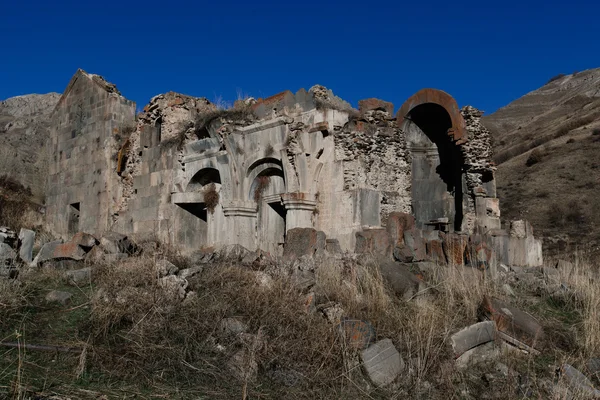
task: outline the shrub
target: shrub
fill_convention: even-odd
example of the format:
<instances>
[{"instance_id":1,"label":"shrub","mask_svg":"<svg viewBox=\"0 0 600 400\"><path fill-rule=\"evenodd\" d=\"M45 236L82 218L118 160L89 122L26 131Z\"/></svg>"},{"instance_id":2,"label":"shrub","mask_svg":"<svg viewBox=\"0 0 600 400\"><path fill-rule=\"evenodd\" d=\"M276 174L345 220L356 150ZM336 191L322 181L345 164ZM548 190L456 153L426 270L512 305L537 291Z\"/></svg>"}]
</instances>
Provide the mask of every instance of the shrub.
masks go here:
<instances>
[{"instance_id":1,"label":"shrub","mask_svg":"<svg viewBox=\"0 0 600 400\"><path fill-rule=\"evenodd\" d=\"M561 73L557 75L556 75L549 80L546 84L548 84L555 81L560 79L566 76L565 74Z\"/></svg>"},{"instance_id":2,"label":"shrub","mask_svg":"<svg viewBox=\"0 0 600 400\"><path fill-rule=\"evenodd\" d=\"M204 192L204 199L207 210L212 214L214 214L214 211L219 202L219 194L216 188L215 183L210 183L206 188Z\"/></svg>"},{"instance_id":3,"label":"shrub","mask_svg":"<svg viewBox=\"0 0 600 400\"><path fill-rule=\"evenodd\" d=\"M530 167L531 166L542 161L543 156L542 152L538 149L534 149L530 154L526 161L526 166Z\"/></svg>"},{"instance_id":4,"label":"shrub","mask_svg":"<svg viewBox=\"0 0 600 400\"><path fill-rule=\"evenodd\" d=\"M592 130L592 135L595 136L599 136L600 134L600 128L596 128Z\"/></svg>"},{"instance_id":5,"label":"shrub","mask_svg":"<svg viewBox=\"0 0 600 400\"><path fill-rule=\"evenodd\" d=\"M559 227L564 225L564 210L560 205L556 203L552 203L547 210L547 214L548 222L555 227Z\"/></svg>"},{"instance_id":6,"label":"shrub","mask_svg":"<svg viewBox=\"0 0 600 400\"><path fill-rule=\"evenodd\" d=\"M568 139L566 143L568 144L575 143L575 139L571 138L569 139Z\"/></svg>"},{"instance_id":7,"label":"shrub","mask_svg":"<svg viewBox=\"0 0 600 400\"><path fill-rule=\"evenodd\" d=\"M576 200L573 200L568 203L567 207L567 211L565 217L566 221L577 224L581 224L586 222L586 217L583 209L580 203Z\"/></svg>"}]
</instances>

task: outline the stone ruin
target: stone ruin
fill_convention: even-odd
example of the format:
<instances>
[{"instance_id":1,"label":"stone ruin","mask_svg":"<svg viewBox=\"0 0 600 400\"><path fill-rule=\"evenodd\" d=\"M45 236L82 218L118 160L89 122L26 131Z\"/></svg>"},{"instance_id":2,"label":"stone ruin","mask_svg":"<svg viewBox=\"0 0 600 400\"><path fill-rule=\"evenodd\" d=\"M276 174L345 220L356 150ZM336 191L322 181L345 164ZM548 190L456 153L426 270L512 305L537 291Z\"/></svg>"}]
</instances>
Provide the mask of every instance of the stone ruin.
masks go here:
<instances>
[{"instance_id":1,"label":"stone ruin","mask_svg":"<svg viewBox=\"0 0 600 400\"><path fill-rule=\"evenodd\" d=\"M46 204L47 230L65 239L80 231L99 236L109 232L152 237L177 246L186 253L237 244L251 250L261 250L275 256L324 251L369 253L406 262L427 260L442 264L467 265L485 269L498 263L520 266L542 266L541 244L526 221L501 222L494 175L490 134L480 122L482 112L470 106L460 109L451 95L436 89L423 89L408 99L393 116L394 104L376 99L360 100L358 110L320 85L294 93L286 91L265 99L238 100L230 109L220 109L206 99L171 92L155 96L138 116L135 103L122 96L115 86L99 76L77 70L52 114L51 155Z\"/></svg>"}]
</instances>

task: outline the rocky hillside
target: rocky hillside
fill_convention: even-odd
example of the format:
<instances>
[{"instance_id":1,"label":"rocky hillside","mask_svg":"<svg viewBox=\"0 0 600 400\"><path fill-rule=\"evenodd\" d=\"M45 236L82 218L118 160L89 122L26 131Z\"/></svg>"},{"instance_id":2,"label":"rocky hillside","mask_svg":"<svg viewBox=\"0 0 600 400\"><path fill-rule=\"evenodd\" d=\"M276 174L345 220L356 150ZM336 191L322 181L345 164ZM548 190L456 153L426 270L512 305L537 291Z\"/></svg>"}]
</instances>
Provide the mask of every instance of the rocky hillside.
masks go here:
<instances>
[{"instance_id":1,"label":"rocky hillside","mask_svg":"<svg viewBox=\"0 0 600 400\"><path fill-rule=\"evenodd\" d=\"M492 114L483 118L483 122L493 134L496 161L498 165L497 178L499 195L504 219L526 218L531 221L539 234L545 238L544 247L551 252L562 252L574 250L597 251L600 243L600 216L594 210L600 193L600 162L597 156L600 150L600 68L552 78L545 86L529 93Z\"/></svg>"},{"instance_id":2,"label":"rocky hillside","mask_svg":"<svg viewBox=\"0 0 600 400\"><path fill-rule=\"evenodd\" d=\"M1 174L7 174L32 190L33 194L41 200L43 196L45 183L47 154L45 144L49 134L49 117L60 97L59 93L35 94L13 97L0 102L0 168Z\"/></svg>"}]
</instances>

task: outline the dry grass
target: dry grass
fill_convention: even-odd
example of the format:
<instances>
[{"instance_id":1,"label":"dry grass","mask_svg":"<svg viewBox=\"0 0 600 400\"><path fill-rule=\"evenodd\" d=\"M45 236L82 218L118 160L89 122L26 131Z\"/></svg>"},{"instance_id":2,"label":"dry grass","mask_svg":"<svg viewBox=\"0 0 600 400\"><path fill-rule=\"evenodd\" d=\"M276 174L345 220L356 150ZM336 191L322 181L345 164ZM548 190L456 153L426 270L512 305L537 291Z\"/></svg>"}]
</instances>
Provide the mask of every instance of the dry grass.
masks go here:
<instances>
[{"instance_id":1,"label":"dry grass","mask_svg":"<svg viewBox=\"0 0 600 400\"><path fill-rule=\"evenodd\" d=\"M219 192L217 191L215 183L210 183L212 184L207 185L204 191L204 201L207 209L212 215L219 202Z\"/></svg>"}]
</instances>

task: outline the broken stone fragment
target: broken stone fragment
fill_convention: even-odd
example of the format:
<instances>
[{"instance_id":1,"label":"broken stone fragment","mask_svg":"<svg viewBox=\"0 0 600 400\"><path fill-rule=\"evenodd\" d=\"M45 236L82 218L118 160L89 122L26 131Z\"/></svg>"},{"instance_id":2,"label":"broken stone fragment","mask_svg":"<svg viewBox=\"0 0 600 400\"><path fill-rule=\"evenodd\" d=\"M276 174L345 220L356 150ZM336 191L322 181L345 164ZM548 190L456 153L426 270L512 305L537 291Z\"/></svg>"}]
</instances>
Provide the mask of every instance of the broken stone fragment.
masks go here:
<instances>
[{"instance_id":1,"label":"broken stone fragment","mask_svg":"<svg viewBox=\"0 0 600 400\"><path fill-rule=\"evenodd\" d=\"M600 398L600 391L595 388L590 380L581 372L569 364L563 364L560 370L561 373L567 383L570 390L577 398Z\"/></svg>"},{"instance_id":2,"label":"broken stone fragment","mask_svg":"<svg viewBox=\"0 0 600 400\"><path fill-rule=\"evenodd\" d=\"M294 228L287 231L283 256L287 260L294 260L303 256L312 256L323 253L325 249L326 239L324 232L318 231L312 228Z\"/></svg>"},{"instance_id":3,"label":"broken stone fragment","mask_svg":"<svg viewBox=\"0 0 600 400\"><path fill-rule=\"evenodd\" d=\"M536 319L530 315L494 297L484 296L480 309L483 316L495 322L497 331L502 339L508 341L512 344L518 346L519 342L534 349L541 347L541 341L543 338L543 331L542 327Z\"/></svg>"},{"instance_id":4,"label":"broken stone fragment","mask_svg":"<svg viewBox=\"0 0 600 400\"><path fill-rule=\"evenodd\" d=\"M105 252L110 254L125 253L130 254L134 251L134 247L133 243L129 240L127 236L116 232L107 232L100 238L100 245Z\"/></svg>"},{"instance_id":5,"label":"broken stone fragment","mask_svg":"<svg viewBox=\"0 0 600 400\"><path fill-rule=\"evenodd\" d=\"M338 325L340 322L345 312L341 305L338 303L329 302L329 303L318 305L317 309L321 311L326 318L331 324Z\"/></svg>"},{"instance_id":6,"label":"broken stone fragment","mask_svg":"<svg viewBox=\"0 0 600 400\"><path fill-rule=\"evenodd\" d=\"M67 271L66 270L65 275L69 283L79 286L85 284L89 284L91 280L91 268L89 267L80 269Z\"/></svg>"},{"instance_id":7,"label":"broken stone fragment","mask_svg":"<svg viewBox=\"0 0 600 400\"><path fill-rule=\"evenodd\" d=\"M47 294L45 298L47 302L56 302L60 303L64 305L65 304L71 299L72 295L71 293L62 291L54 290L52 290Z\"/></svg>"},{"instance_id":8,"label":"broken stone fragment","mask_svg":"<svg viewBox=\"0 0 600 400\"><path fill-rule=\"evenodd\" d=\"M203 266L196 266L189 268L180 270L177 274L180 278L187 279L199 274L201 274L203 270Z\"/></svg>"},{"instance_id":9,"label":"broken stone fragment","mask_svg":"<svg viewBox=\"0 0 600 400\"><path fill-rule=\"evenodd\" d=\"M496 332L495 323L492 321L483 321L465 328L451 336L451 344L455 357L458 357L470 349L495 340L496 336Z\"/></svg>"},{"instance_id":10,"label":"broken stone fragment","mask_svg":"<svg viewBox=\"0 0 600 400\"><path fill-rule=\"evenodd\" d=\"M160 259L162 260L157 260L155 264L157 275L159 278L164 277L170 275L176 275L179 270L177 266L165 259Z\"/></svg>"},{"instance_id":11,"label":"broken stone fragment","mask_svg":"<svg viewBox=\"0 0 600 400\"><path fill-rule=\"evenodd\" d=\"M167 293L181 300L185 298L186 294L186 290L188 286L187 280L174 275L169 275L164 277L160 278L158 282L160 287L164 288Z\"/></svg>"},{"instance_id":12,"label":"broken stone fragment","mask_svg":"<svg viewBox=\"0 0 600 400\"><path fill-rule=\"evenodd\" d=\"M501 348L496 342L491 341L469 349L458 357L455 362L456 369L462 370L475 365L495 359L500 356Z\"/></svg>"},{"instance_id":13,"label":"broken stone fragment","mask_svg":"<svg viewBox=\"0 0 600 400\"><path fill-rule=\"evenodd\" d=\"M19 233L19 240L21 244L19 251L19 256L23 262L27 263L31 263L33 259L32 254L35 241L35 233L34 231L22 228Z\"/></svg>"},{"instance_id":14,"label":"broken stone fragment","mask_svg":"<svg viewBox=\"0 0 600 400\"><path fill-rule=\"evenodd\" d=\"M220 327L223 332L230 335L237 335L241 333L247 332L248 326L243 322L235 318L225 318L220 322Z\"/></svg>"},{"instance_id":15,"label":"broken stone fragment","mask_svg":"<svg viewBox=\"0 0 600 400\"><path fill-rule=\"evenodd\" d=\"M373 344L361 352L361 359L365 370L369 378L376 386L381 387L388 385L394 381L404 368L404 362L390 339L383 339Z\"/></svg>"},{"instance_id":16,"label":"broken stone fragment","mask_svg":"<svg viewBox=\"0 0 600 400\"><path fill-rule=\"evenodd\" d=\"M338 326L347 346L356 349L365 349L374 341L376 337L374 328L369 322L355 319L343 318Z\"/></svg>"},{"instance_id":17,"label":"broken stone fragment","mask_svg":"<svg viewBox=\"0 0 600 400\"><path fill-rule=\"evenodd\" d=\"M358 104L359 106L359 110L362 114L368 111L373 111L377 110L386 112L392 116L394 109L393 103L382 100L375 98L369 98L367 99L359 100Z\"/></svg>"},{"instance_id":18,"label":"broken stone fragment","mask_svg":"<svg viewBox=\"0 0 600 400\"><path fill-rule=\"evenodd\" d=\"M391 261L380 261L379 264L380 273L384 280L398 297L408 300L424 290L426 289L426 284L411 272L407 265L402 263Z\"/></svg>"},{"instance_id":19,"label":"broken stone fragment","mask_svg":"<svg viewBox=\"0 0 600 400\"><path fill-rule=\"evenodd\" d=\"M360 254L371 254L377 257L389 257L392 251L390 244L390 237L387 231L383 229L368 229L360 231L355 234L356 238L355 253Z\"/></svg>"},{"instance_id":20,"label":"broken stone fragment","mask_svg":"<svg viewBox=\"0 0 600 400\"><path fill-rule=\"evenodd\" d=\"M17 256L16 252L8 245L9 244L4 243L0 243L0 265L3 265L13 263Z\"/></svg>"}]
</instances>

